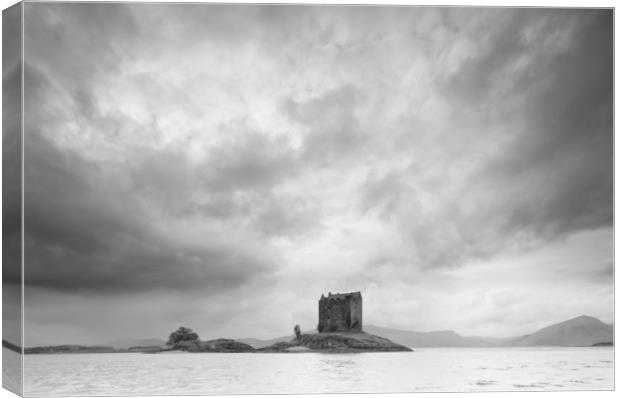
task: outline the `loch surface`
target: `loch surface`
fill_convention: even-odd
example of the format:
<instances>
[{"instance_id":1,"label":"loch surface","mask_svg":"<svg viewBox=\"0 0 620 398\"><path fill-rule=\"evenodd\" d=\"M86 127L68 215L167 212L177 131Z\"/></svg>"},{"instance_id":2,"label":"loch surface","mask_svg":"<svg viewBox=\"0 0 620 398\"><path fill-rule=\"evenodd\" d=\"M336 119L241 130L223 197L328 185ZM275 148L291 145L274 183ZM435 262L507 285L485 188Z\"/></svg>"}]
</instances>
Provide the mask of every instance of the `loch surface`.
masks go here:
<instances>
[{"instance_id":1,"label":"loch surface","mask_svg":"<svg viewBox=\"0 0 620 398\"><path fill-rule=\"evenodd\" d=\"M410 352L342 354L302 353L288 354L266 353L212 354L173 353L159 354L68 354L26 355L24 392L26 396L80 395L186 395L278 393L326 393L363 392L370 393L415 392L562 390L613 390L613 347L569 348L551 347L521 348L421 348Z\"/></svg>"}]
</instances>

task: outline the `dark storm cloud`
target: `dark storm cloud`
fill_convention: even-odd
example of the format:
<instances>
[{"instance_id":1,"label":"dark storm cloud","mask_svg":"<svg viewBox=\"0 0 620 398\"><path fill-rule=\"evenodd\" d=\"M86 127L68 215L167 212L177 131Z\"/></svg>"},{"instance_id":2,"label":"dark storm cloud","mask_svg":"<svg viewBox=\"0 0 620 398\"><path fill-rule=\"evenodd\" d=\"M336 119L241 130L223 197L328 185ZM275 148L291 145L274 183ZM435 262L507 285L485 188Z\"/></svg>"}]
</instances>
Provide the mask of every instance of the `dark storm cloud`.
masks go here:
<instances>
[{"instance_id":1,"label":"dark storm cloud","mask_svg":"<svg viewBox=\"0 0 620 398\"><path fill-rule=\"evenodd\" d=\"M528 19L540 20L546 12L545 10L513 10L492 9L483 11L486 17L494 19L497 23L491 24L473 25L479 37L485 35L488 39L487 43L483 41L481 54L472 56L466 59L460 67L457 73L449 77L445 85L448 95L456 95L464 100L466 104L472 102L476 103L488 101L494 96L498 80L519 81L510 73L510 68L520 56L527 54L537 47L535 43L526 43L523 33L524 28L528 26ZM468 20L460 12L456 15L447 10L448 14L454 17L457 25L452 28L458 32L458 26L463 24Z\"/></svg>"},{"instance_id":2,"label":"dark storm cloud","mask_svg":"<svg viewBox=\"0 0 620 398\"><path fill-rule=\"evenodd\" d=\"M511 229L530 229L540 233L563 234L580 230L612 225L613 157L613 91L612 14L606 10L579 14L579 26L572 33L570 51L557 55L542 68L533 68L520 81L529 98L522 109L514 109L526 116L519 132L501 153L501 157L492 160L482 178L490 177L490 181L500 187L507 182L521 186L524 194L530 198L525 202L516 197L508 222ZM571 22L559 20L555 24Z\"/></svg>"},{"instance_id":3,"label":"dark storm cloud","mask_svg":"<svg viewBox=\"0 0 620 398\"><path fill-rule=\"evenodd\" d=\"M544 12L495 10L490 12L502 23L492 25L490 35L479 34L486 49L475 56L470 56L443 87L443 94L448 101L456 101L455 113L445 116L463 119L462 132L456 130L447 142L441 134L423 131L407 149L415 151L416 145L437 153L437 146L444 146L439 156L454 155L443 164L435 163L432 168L418 161L413 153L409 167L401 167L382 173L370 173L361 185L360 210L378 210L383 217L397 223L416 248L420 264L429 268L461 265L472 259L488 258L520 242L537 243L558 239L579 231L611 226L613 218L612 133L612 14L608 11L566 12ZM541 27L541 35L525 40L525 32L533 26ZM484 153L484 142L494 142L499 136L501 144ZM470 136L467 129L478 124L486 127L471 129L477 137ZM520 70L513 67L522 61L528 66Z\"/></svg>"},{"instance_id":4,"label":"dark storm cloud","mask_svg":"<svg viewBox=\"0 0 620 398\"><path fill-rule=\"evenodd\" d=\"M269 235L282 236L290 238L294 238L316 230L320 226L322 219L321 203L307 193L302 193L297 195L272 195L269 199L256 213L254 223L259 230Z\"/></svg>"},{"instance_id":5,"label":"dark storm cloud","mask_svg":"<svg viewBox=\"0 0 620 398\"><path fill-rule=\"evenodd\" d=\"M140 203L141 197L134 192L122 169L111 172L88 162L72 151L59 149L35 131L28 131L26 143L27 164L25 178L27 182L25 194L25 241L27 254L25 272L26 284L64 290L86 289L112 291L152 289L158 287L177 288L205 288L212 292L239 286L270 268L269 258L264 254L254 252L251 245L242 247L207 233L199 237L176 236L154 228L153 219Z\"/></svg>"},{"instance_id":6,"label":"dark storm cloud","mask_svg":"<svg viewBox=\"0 0 620 398\"><path fill-rule=\"evenodd\" d=\"M225 289L234 289L259 277L266 277L274 262L267 251L260 250L242 236L227 242L220 236L225 232L217 224L201 228L183 227L183 219L176 218L191 202L199 179L186 158L173 149L157 150L147 148L122 162L89 160L76 150L55 144L53 131L62 133L68 121L87 120L90 126L105 134L115 125L128 118L120 112L112 118L103 116L86 90L70 100L73 107L53 107L43 100L63 93L56 88L53 77L27 63L25 69L27 77L25 86L26 106L29 111L25 136L25 249L28 254L25 260L25 281L27 285L65 291L85 290L109 293L113 292L147 290L159 288L180 289L202 288L212 294ZM237 235L229 232L228 237Z\"/></svg>"},{"instance_id":7,"label":"dark storm cloud","mask_svg":"<svg viewBox=\"0 0 620 398\"><path fill-rule=\"evenodd\" d=\"M135 154L135 157L128 162L128 176L131 181L131 189L139 196L149 198L149 202L159 210L169 215L176 216L188 211L188 206L192 205L198 182L195 170L189 163L187 159L180 151L170 148L161 149L146 149Z\"/></svg>"},{"instance_id":8,"label":"dark storm cloud","mask_svg":"<svg viewBox=\"0 0 620 398\"><path fill-rule=\"evenodd\" d=\"M234 127L226 126L224 130L233 129L237 134L241 128L244 139L232 138L211 148L203 161L193 166L182 151L169 148L158 150L143 150L132 163L130 176L132 186L137 192L156 204L158 210L175 217L194 217L224 221L242 218L254 221L261 231L269 234L284 230L301 229L301 224L307 220L308 200L292 200L272 191L296 175L300 166L296 153L290 149L287 141L249 130L243 124L233 123ZM273 220L265 219L269 215L274 216Z\"/></svg>"},{"instance_id":9,"label":"dark storm cloud","mask_svg":"<svg viewBox=\"0 0 620 398\"><path fill-rule=\"evenodd\" d=\"M156 125L136 126L133 118L122 110L103 113L92 90L94 82L88 79L67 87L62 84L74 70L51 73L48 68L59 68L58 58L43 61L29 58L38 67L26 62L26 105L29 115L26 128L26 215L25 246L28 253L25 270L25 284L61 291L94 291L106 293L158 289L202 289L211 294L227 289L235 289L258 278L269 278L269 271L278 260L266 248L232 227L221 224L218 220L250 214L256 203L239 203L234 195L240 191L260 199L255 192L265 192L292 169L292 164L284 149L272 151L273 141L257 133L252 141L231 141L220 145L207 159L194 166L180 149L143 147L131 156L120 160L102 161L86 152L61 144L67 127L76 122L82 129L80 140L91 137L107 146L147 130L154 134L161 134ZM206 219L190 218L202 214ZM192 224L201 221L205 224L197 226ZM97 56L88 61L97 63Z\"/></svg>"},{"instance_id":10,"label":"dark storm cloud","mask_svg":"<svg viewBox=\"0 0 620 398\"><path fill-rule=\"evenodd\" d=\"M200 177L209 188L215 191L240 191L249 190L264 191L277 184L281 183L283 179L295 174L297 165L295 152L290 148L286 139L280 138L272 139L262 134L249 130L244 125L226 126L226 129L234 129L236 133L243 132L241 138L235 134L230 134L233 138L211 149L208 155L208 159L200 169Z\"/></svg>"},{"instance_id":11,"label":"dark storm cloud","mask_svg":"<svg viewBox=\"0 0 620 398\"><path fill-rule=\"evenodd\" d=\"M2 175L3 183L2 198L3 204L2 211L3 222L2 226L3 242L3 279L12 282L19 282L21 277L20 255L21 231L21 119L20 70L20 66L7 66L3 71L3 124L2 147ZM13 59L5 51L3 60L5 65Z\"/></svg>"},{"instance_id":12,"label":"dark storm cloud","mask_svg":"<svg viewBox=\"0 0 620 398\"><path fill-rule=\"evenodd\" d=\"M45 4L25 4L24 19L27 26L25 41L25 49L28 61L33 63L47 65L63 72L57 75L66 86L73 88L78 88L91 82L106 73L119 68L123 60L123 56L118 47L128 47L140 34L129 7L123 4L97 3L47 3Z\"/></svg>"}]
</instances>

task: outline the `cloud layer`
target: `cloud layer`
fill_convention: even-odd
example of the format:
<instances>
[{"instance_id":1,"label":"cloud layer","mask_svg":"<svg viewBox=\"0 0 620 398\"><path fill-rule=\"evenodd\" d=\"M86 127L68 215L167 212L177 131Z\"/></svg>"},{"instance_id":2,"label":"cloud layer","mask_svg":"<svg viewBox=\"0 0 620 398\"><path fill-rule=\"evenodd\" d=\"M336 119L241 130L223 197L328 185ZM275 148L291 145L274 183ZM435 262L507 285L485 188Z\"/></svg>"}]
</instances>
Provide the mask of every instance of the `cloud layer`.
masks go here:
<instances>
[{"instance_id":1,"label":"cloud layer","mask_svg":"<svg viewBox=\"0 0 620 398\"><path fill-rule=\"evenodd\" d=\"M465 332L509 332L583 310L610 321L612 310L611 245L613 213L612 12L607 10L509 9L132 4L26 4L25 219L27 304L33 308L28 319L40 329L32 341L57 340L63 327L53 325L49 314L84 328L83 339L97 321L88 314L68 319L61 309L38 311L43 304L78 299L126 325L128 313L114 309L121 297L142 316L136 317L131 333L143 333L139 321L164 334L182 320L216 335L279 334L298 322L314 328L316 299L325 291L363 290L366 320L393 326L428 329L453 327ZM552 290L554 310L535 308L533 295ZM473 303L468 315L455 318L464 302ZM128 331L110 327L99 332L113 337ZM162 308L160 319L146 322L154 308ZM569 301L558 299L568 294L584 294ZM527 270L529 279L514 278Z\"/></svg>"}]
</instances>

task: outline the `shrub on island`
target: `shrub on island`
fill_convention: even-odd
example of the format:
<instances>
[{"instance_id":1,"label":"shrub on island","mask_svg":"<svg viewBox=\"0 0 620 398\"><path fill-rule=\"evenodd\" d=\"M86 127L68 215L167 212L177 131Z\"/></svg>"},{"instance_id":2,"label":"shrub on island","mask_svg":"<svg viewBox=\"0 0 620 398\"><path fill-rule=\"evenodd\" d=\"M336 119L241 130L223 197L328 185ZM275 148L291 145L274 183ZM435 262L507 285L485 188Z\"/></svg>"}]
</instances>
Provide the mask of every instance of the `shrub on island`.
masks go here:
<instances>
[{"instance_id":1,"label":"shrub on island","mask_svg":"<svg viewBox=\"0 0 620 398\"><path fill-rule=\"evenodd\" d=\"M218 339L205 341L201 341L198 335L190 329L185 327L181 327L171 334L166 345L175 350L190 352L226 352L230 353L235 352L251 352L255 351L253 347L247 344L230 339Z\"/></svg>"}]
</instances>

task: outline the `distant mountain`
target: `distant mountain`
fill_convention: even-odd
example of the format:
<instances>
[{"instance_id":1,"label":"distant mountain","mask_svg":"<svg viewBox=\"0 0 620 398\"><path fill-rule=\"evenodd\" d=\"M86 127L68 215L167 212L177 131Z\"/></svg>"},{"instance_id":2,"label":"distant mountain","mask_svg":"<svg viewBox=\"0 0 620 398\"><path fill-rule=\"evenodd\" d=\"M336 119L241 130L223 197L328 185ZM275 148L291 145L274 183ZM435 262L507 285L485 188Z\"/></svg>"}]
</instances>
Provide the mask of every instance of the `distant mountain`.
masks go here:
<instances>
[{"instance_id":1,"label":"distant mountain","mask_svg":"<svg viewBox=\"0 0 620 398\"><path fill-rule=\"evenodd\" d=\"M614 345L613 342L602 342L600 343L596 343L591 346L597 347L602 346L612 346Z\"/></svg>"},{"instance_id":2,"label":"distant mountain","mask_svg":"<svg viewBox=\"0 0 620 398\"><path fill-rule=\"evenodd\" d=\"M425 332L407 331L369 325L364 327L364 331L387 338L397 343L411 347L481 347L504 346L590 346L600 343L613 343L613 325L604 323L596 318L585 315L546 327L531 334L507 338L499 338L462 336L452 331L437 331Z\"/></svg>"},{"instance_id":3,"label":"distant mountain","mask_svg":"<svg viewBox=\"0 0 620 398\"><path fill-rule=\"evenodd\" d=\"M116 349L127 349L131 347L161 346L160 347L165 346L166 341L161 339L151 338L144 339L122 339L105 343L101 345L105 346L112 347Z\"/></svg>"},{"instance_id":4,"label":"distant mountain","mask_svg":"<svg viewBox=\"0 0 620 398\"><path fill-rule=\"evenodd\" d=\"M500 339L494 339L474 337L466 337L449 330L425 332L408 331L368 325L364 327L364 331L373 334L387 338L397 343L410 347L479 347L497 345L495 341Z\"/></svg>"},{"instance_id":5,"label":"distant mountain","mask_svg":"<svg viewBox=\"0 0 620 398\"><path fill-rule=\"evenodd\" d=\"M598 319L593 317L583 315L578 317L543 328L531 334L512 339L506 343L506 345L517 346L591 346L600 343L606 343L613 342L613 325L604 323Z\"/></svg>"}]
</instances>

